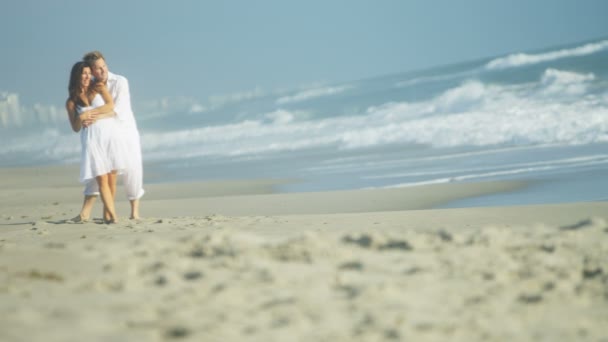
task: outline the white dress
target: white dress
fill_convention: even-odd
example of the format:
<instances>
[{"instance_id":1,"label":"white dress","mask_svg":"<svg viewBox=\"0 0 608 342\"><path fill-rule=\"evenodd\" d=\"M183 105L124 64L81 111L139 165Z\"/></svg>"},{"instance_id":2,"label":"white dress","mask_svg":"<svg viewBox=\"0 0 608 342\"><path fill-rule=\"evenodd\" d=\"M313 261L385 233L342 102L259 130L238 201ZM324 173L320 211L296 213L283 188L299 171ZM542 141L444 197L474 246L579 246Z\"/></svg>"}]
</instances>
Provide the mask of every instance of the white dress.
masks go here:
<instances>
[{"instance_id":1,"label":"white dress","mask_svg":"<svg viewBox=\"0 0 608 342\"><path fill-rule=\"evenodd\" d=\"M102 175L115 171L120 172L126 168L126 149L124 139L124 134L121 134L122 130L118 121L114 118L105 118L97 121L92 125L81 130L81 147L82 145L81 155L80 182L86 182L92 180L96 177ZM104 105L105 103L100 94L96 94L91 103L91 106L85 107L77 106L77 113L80 114L88 110Z\"/></svg>"},{"instance_id":2,"label":"white dress","mask_svg":"<svg viewBox=\"0 0 608 342\"><path fill-rule=\"evenodd\" d=\"M108 74L107 87L114 101L116 117L123 129L126 146L128 150L126 161L128 162L127 168L123 171L122 179L128 200L135 200L141 198L145 192L143 188L143 176L142 153L140 137L135 118L131 106L130 94L128 80L123 76L117 75L110 72ZM89 196L99 195L99 191L97 183L94 179L85 184L84 195Z\"/></svg>"}]
</instances>

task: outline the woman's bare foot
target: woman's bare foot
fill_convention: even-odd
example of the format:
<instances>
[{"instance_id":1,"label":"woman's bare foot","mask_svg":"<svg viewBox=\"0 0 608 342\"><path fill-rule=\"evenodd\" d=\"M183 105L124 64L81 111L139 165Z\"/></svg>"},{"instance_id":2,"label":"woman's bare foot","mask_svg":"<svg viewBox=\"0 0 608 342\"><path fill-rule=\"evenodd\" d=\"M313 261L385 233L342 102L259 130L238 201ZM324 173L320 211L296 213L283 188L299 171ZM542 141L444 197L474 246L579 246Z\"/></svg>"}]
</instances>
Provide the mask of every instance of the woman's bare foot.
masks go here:
<instances>
[{"instance_id":1,"label":"woman's bare foot","mask_svg":"<svg viewBox=\"0 0 608 342\"><path fill-rule=\"evenodd\" d=\"M72 223L84 223L89 221L89 218L85 218L80 214L78 214L78 215L73 218L72 218L69 220L68 221Z\"/></svg>"},{"instance_id":2,"label":"woman's bare foot","mask_svg":"<svg viewBox=\"0 0 608 342\"><path fill-rule=\"evenodd\" d=\"M112 216L110 212L104 207L103 216L104 223L105 222L112 220Z\"/></svg>"},{"instance_id":3,"label":"woman's bare foot","mask_svg":"<svg viewBox=\"0 0 608 342\"><path fill-rule=\"evenodd\" d=\"M108 210L104 211L104 216L103 220L105 224L114 224L118 222L118 217L114 214Z\"/></svg>"}]
</instances>

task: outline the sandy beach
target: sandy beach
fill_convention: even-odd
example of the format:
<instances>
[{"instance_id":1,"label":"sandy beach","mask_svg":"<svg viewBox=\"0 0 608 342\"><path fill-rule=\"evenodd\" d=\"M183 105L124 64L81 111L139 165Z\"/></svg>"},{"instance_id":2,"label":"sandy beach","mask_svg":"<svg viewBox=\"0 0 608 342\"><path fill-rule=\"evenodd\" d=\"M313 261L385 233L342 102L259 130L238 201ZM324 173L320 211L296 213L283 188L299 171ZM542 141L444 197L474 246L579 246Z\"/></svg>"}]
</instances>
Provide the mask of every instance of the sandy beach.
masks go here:
<instances>
[{"instance_id":1,"label":"sandy beach","mask_svg":"<svg viewBox=\"0 0 608 342\"><path fill-rule=\"evenodd\" d=\"M522 182L456 183L405 188L307 193L275 193L282 180L253 180L163 184L147 184L142 206L142 221L127 220L128 204L119 185L117 207L120 223L106 226L97 219L75 225L67 220L79 213L82 197L74 166L0 169L0 341L434 341L608 341L608 202L596 202L525 206L445 209L433 209L452 200L513 190L527 185ZM101 216L100 200L93 215Z\"/></svg>"}]
</instances>

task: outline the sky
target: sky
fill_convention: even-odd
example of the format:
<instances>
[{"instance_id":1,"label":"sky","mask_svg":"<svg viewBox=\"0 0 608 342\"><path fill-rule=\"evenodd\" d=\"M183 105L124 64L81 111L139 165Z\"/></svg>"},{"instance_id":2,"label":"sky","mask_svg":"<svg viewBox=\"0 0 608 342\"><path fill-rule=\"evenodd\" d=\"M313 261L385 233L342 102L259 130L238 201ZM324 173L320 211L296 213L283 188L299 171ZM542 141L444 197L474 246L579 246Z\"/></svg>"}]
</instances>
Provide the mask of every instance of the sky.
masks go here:
<instances>
[{"instance_id":1,"label":"sky","mask_svg":"<svg viewBox=\"0 0 608 342\"><path fill-rule=\"evenodd\" d=\"M368 0L310 0L302 1L280 0L177 0L173 1L117 0L92 1L66 0L0 0L0 29L2 33L0 60L0 92L17 93L22 104L62 106L67 96L67 83L71 66L91 49L104 52L110 70L128 77L134 102L181 96L205 100L211 97L261 89L265 90L299 88L309 85L343 82L525 51L529 51L608 37L608 1L602 0Z\"/></svg>"}]
</instances>

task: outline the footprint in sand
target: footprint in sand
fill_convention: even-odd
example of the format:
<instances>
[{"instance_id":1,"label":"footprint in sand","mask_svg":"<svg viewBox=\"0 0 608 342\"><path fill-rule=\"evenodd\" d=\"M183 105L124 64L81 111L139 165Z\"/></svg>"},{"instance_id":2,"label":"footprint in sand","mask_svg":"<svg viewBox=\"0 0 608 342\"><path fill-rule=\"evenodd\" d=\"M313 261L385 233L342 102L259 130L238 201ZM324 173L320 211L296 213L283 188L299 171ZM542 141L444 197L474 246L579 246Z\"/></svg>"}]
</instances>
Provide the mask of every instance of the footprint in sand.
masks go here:
<instances>
[{"instance_id":1,"label":"footprint in sand","mask_svg":"<svg viewBox=\"0 0 608 342\"><path fill-rule=\"evenodd\" d=\"M363 270L363 265L361 262L357 261L350 261L352 262L347 262L343 263L338 266L338 269L343 270L350 270L359 271Z\"/></svg>"},{"instance_id":2,"label":"footprint in sand","mask_svg":"<svg viewBox=\"0 0 608 342\"><path fill-rule=\"evenodd\" d=\"M196 280L203 277L203 276L202 272L196 271L191 271L183 274L183 278L188 281L191 281Z\"/></svg>"},{"instance_id":3,"label":"footprint in sand","mask_svg":"<svg viewBox=\"0 0 608 342\"><path fill-rule=\"evenodd\" d=\"M371 235L367 234L362 234L358 236L351 235L347 235L342 238L342 242L348 244L352 244L357 245L364 248L368 248L375 249L380 251L395 250L399 250L408 251L413 249L412 245L408 241L401 239L388 238L384 239L374 239Z\"/></svg>"},{"instance_id":4,"label":"footprint in sand","mask_svg":"<svg viewBox=\"0 0 608 342\"><path fill-rule=\"evenodd\" d=\"M191 334L190 330L184 327L178 327L172 327L168 329L165 331L165 335L167 338L174 339L184 338Z\"/></svg>"}]
</instances>

